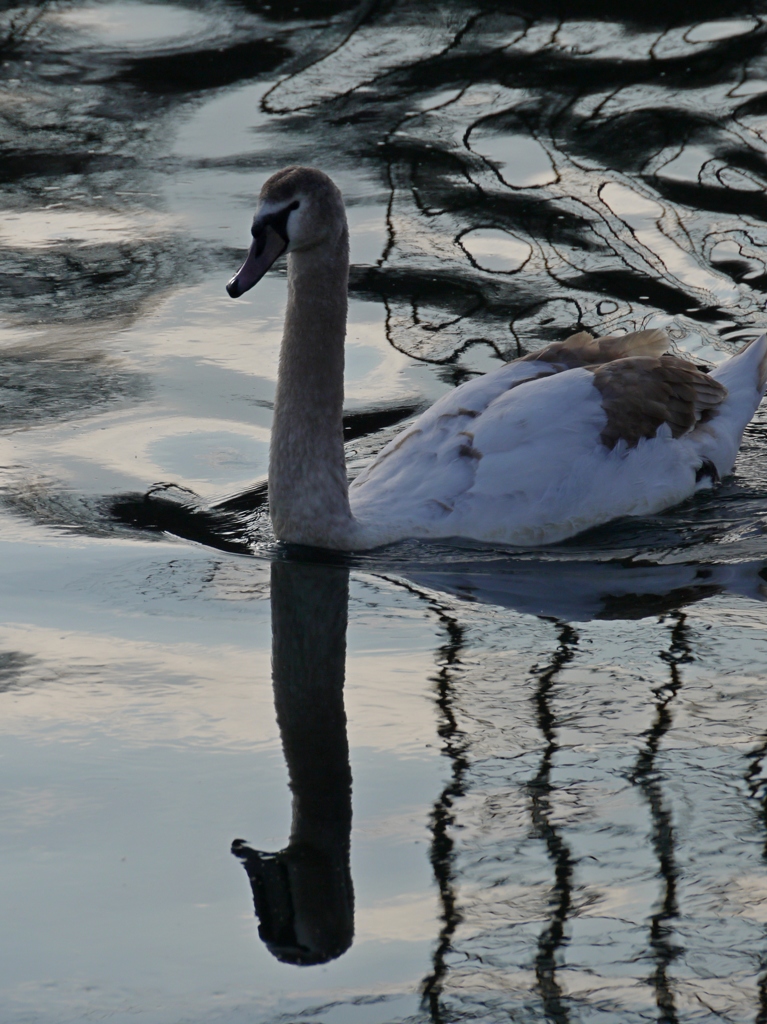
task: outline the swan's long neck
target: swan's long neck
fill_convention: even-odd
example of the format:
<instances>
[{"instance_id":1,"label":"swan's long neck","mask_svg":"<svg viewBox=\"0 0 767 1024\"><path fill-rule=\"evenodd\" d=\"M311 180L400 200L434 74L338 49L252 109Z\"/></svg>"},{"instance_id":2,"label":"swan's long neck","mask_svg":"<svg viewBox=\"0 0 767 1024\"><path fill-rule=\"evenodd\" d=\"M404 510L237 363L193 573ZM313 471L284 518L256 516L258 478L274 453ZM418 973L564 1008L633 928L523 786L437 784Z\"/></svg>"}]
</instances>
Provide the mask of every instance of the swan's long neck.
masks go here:
<instances>
[{"instance_id":1,"label":"swan's long neck","mask_svg":"<svg viewBox=\"0 0 767 1024\"><path fill-rule=\"evenodd\" d=\"M269 497L271 517L277 538L289 542L337 548L348 548L355 524L350 511L343 443L344 351L347 310L348 267L348 234L345 228L339 241L288 255L288 297L284 334L281 348L269 463Z\"/></svg>"}]
</instances>

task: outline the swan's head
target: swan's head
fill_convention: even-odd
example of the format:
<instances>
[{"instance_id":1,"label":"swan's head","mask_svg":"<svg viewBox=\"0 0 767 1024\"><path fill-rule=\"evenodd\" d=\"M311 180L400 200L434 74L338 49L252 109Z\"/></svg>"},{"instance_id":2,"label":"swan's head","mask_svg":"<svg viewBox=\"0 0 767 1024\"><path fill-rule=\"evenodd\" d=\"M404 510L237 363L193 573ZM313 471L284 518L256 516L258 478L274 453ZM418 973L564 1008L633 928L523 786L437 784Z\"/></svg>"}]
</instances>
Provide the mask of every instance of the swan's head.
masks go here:
<instances>
[{"instance_id":1,"label":"swan's head","mask_svg":"<svg viewBox=\"0 0 767 1024\"><path fill-rule=\"evenodd\" d=\"M297 166L285 168L271 176L262 187L251 231L253 239L247 259L236 275L226 285L230 297L236 298L255 285L278 258L284 253L308 250L324 244L334 245L340 241L346 230L346 221L342 196L332 180L323 172L317 169Z\"/></svg>"}]
</instances>

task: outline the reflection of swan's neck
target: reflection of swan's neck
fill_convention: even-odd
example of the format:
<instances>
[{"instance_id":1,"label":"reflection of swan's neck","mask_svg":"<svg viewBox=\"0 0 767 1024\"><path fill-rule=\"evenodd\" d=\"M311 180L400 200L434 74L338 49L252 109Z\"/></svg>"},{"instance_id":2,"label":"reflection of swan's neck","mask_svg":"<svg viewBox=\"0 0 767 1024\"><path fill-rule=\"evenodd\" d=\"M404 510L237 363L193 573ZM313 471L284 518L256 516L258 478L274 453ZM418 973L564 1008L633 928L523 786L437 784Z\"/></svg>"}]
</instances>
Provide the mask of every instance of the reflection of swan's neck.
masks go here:
<instances>
[{"instance_id":1,"label":"reflection of swan's neck","mask_svg":"<svg viewBox=\"0 0 767 1024\"><path fill-rule=\"evenodd\" d=\"M348 277L348 234L345 227L339 241L292 253L288 259L288 297L284 333L281 347L269 465L269 495L271 516L277 538L290 542L341 548L349 547L354 525L350 510L343 444L343 386Z\"/></svg>"},{"instance_id":2,"label":"reflection of swan's neck","mask_svg":"<svg viewBox=\"0 0 767 1024\"><path fill-rule=\"evenodd\" d=\"M273 672L275 704L293 796L293 816L290 845L305 844L348 858L351 818L351 778L343 694L345 670L348 587L348 569L337 567L278 563L272 565L272 588Z\"/></svg>"}]
</instances>

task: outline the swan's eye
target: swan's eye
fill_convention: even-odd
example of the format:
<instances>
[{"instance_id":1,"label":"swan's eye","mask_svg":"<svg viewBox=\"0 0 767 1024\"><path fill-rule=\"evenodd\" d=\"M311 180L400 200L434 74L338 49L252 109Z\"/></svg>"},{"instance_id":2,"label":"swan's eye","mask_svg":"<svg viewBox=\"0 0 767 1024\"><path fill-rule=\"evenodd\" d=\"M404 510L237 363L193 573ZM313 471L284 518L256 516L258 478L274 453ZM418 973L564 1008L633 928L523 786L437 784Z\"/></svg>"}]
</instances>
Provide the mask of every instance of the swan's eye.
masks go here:
<instances>
[{"instance_id":1,"label":"swan's eye","mask_svg":"<svg viewBox=\"0 0 767 1024\"><path fill-rule=\"evenodd\" d=\"M289 241L287 233L287 223L290 213L299 207L300 203L297 199L277 213L272 216L271 221L271 225L276 232L284 239L286 243Z\"/></svg>"},{"instance_id":2,"label":"swan's eye","mask_svg":"<svg viewBox=\"0 0 767 1024\"><path fill-rule=\"evenodd\" d=\"M254 222L251 232L254 238L258 239L263 232L265 227L269 226L279 234L287 244L289 240L287 234L287 221L289 216L292 211L299 208L300 204L300 200L295 200L290 204L277 212L263 216L256 222Z\"/></svg>"}]
</instances>

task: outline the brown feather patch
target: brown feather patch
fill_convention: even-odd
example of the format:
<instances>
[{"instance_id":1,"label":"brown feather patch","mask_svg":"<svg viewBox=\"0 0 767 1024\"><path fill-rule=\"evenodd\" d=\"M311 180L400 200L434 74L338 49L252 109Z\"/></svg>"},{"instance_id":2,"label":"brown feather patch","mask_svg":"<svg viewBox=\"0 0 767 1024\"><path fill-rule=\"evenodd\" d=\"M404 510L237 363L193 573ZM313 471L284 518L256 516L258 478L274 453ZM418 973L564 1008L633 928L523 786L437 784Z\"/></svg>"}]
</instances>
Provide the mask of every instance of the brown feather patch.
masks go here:
<instances>
[{"instance_id":1,"label":"brown feather patch","mask_svg":"<svg viewBox=\"0 0 767 1024\"><path fill-rule=\"evenodd\" d=\"M541 361L548 362L565 369L603 364L617 359L642 356L660 357L668 348L669 340L664 331L659 329L651 329L618 336L607 336L596 339L590 334L584 331L573 335L564 341L552 343L540 350L525 355L520 361Z\"/></svg>"},{"instance_id":2,"label":"brown feather patch","mask_svg":"<svg viewBox=\"0 0 767 1024\"><path fill-rule=\"evenodd\" d=\"M727 389L720 383L699 370L694 364L671 355L663 355L659 358L641 356L621 359L590 368L594 375L594 383L602 395L602 405L607 415L607 423L600 436L602 443L611 450L621 439L633 448L641 438L653 438L663 423L668 423L674 438L687 433L712 416L727 394Z\"/></svg>"}]
</instances>

